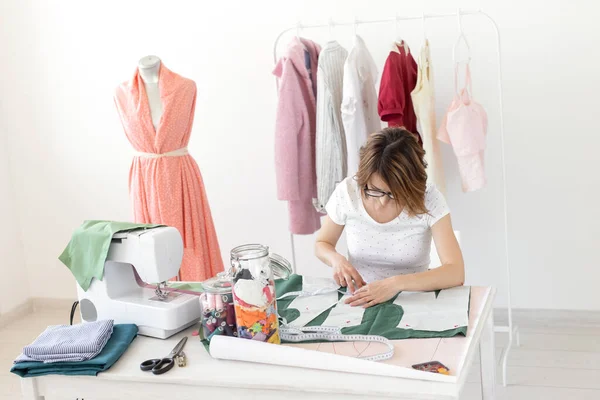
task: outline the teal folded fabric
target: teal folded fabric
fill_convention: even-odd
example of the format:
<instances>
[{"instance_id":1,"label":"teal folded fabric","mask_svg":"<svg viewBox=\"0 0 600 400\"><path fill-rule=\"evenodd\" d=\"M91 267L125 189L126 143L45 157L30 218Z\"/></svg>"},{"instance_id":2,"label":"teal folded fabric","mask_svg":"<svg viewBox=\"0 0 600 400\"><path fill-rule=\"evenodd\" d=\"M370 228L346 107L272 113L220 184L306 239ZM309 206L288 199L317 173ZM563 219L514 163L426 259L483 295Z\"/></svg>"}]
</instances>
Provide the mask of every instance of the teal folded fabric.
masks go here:
<instances>
[{"instance_id":1,"label":"teal folded fabric","mask_svg":"<svg viewBox=\"0 0 600 400\"><path fill-rule=\"evenodd\" d=\"M33 377L47 375L83 375L94 376L101 372L110 368L123 354L137 335L138 331L138 327L133 324L118 324L113 326L113 332L111 337L99 355L92 359L86 361L76 362L60 362L49 364L41 362L22 362L14 364L9 371L22 377Z\"/></svg>"},{"instance_id":2,"label":"teal folded fabric","mask_svg":"<svg viewBox=\"0 0 600 400\"><path fill-rule=\"evenodd\" d=\"M162 225L154 225L124 222L106 221L100 221L93 220L86 221L74 232L70 241L67 246L59 257L59 260L69 268L82 289L87 292L93 278L103 280L104 264L106 259L113 235L118 232L130 231L137 229L146 229L156 227Z\"/></svg>"}]
</instances>

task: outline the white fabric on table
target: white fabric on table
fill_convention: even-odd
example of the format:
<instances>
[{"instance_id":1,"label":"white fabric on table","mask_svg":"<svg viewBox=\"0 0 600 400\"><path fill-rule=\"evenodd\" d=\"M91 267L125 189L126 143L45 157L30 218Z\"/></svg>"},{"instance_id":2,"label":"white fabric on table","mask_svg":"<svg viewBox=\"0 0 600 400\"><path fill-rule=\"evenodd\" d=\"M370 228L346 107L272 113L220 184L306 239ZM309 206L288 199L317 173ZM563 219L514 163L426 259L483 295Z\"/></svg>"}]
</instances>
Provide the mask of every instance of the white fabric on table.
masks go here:
<instances>
[{"instance_id":1,"label":"white fabric on table","mask_svg":"<svg viewBox=\"0 0 600 400\"><path fill-rule=\"evenodd\" d=\"M402 308L404 313L400 322L398 323L397 328L439 332L466 326L468 326L468 310L470 295L470 286L460 286L454 288L441 290L436 299L435 292L401 292L393 302Z\"/></svg>"}]
</instances>

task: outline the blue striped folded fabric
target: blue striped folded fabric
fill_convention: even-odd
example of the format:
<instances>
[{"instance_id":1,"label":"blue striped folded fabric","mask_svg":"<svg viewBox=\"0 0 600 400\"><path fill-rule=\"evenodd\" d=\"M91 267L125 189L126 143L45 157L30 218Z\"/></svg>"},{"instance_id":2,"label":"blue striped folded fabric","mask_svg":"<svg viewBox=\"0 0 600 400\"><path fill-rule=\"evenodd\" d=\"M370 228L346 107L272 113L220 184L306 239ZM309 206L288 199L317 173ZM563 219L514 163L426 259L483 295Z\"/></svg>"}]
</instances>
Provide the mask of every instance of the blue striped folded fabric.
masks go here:
<instances>
[{"instance_id":1,"label":"blue striped folded fabric","mask_svg":"<svg viewBox=\"0 0 600 400\"><path fill-rule=\"evenodd\" d=\"M58 325L49 327L31 344L23 348L23 352L15 361L15 363L31 361L37 361L46 363L65 362L73 362L90 360L100 353L112 335L114 322L113 319L86 323L74 325Z\"/></svg>"}]
</instances>

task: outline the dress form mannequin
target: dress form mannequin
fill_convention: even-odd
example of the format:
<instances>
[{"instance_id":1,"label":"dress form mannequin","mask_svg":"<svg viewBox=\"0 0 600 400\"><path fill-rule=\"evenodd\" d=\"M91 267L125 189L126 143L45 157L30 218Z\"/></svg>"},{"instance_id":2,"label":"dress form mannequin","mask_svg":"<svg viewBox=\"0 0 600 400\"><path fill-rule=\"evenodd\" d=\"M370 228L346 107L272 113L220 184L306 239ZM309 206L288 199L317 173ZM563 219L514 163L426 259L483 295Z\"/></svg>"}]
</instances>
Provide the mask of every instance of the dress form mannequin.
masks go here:
<instances>
[{"instance_id":1,"label":"dress form mannequin","mask_svg":"<svg viewBox=\"0 0 600 400\"><path fill-rule=\"evenodd\" d=\"M161 66L161 61L157 56L149 55L140 59L138 63L138 70L141 77L144 82L152 120L155 130L157 130L163 113L163 108L160 96L159 86L158 86L160 66Z\"/></svg>"}]
</instances>

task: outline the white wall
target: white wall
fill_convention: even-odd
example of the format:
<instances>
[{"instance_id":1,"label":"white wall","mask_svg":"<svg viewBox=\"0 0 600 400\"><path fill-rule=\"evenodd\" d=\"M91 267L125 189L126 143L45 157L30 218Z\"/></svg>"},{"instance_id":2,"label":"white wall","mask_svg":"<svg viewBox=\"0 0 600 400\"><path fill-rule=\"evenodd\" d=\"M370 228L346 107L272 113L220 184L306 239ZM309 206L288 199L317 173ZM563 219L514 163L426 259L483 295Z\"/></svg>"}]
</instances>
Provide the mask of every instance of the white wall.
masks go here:
<instances>
[{"instance_id":1,"label":"white wall","mask_svg":"<svg viewBox=\"0 0 600 400\"><path fill-rule=\"evenodd\" d=\"M7 143L5 134L6 130L0 120L0 189L0 221L2 221L2 229L0 229L0 275L2 282L2 286L0 290L0 317L4 314L13 310L26 302L29 296L29 289L21 239L21 234L13 184L9 167ZM2 108L2 102L0 102L0 111Z\"/></svg>"},{"instance_id":2,"label":"white wall","mask_svg":"<svg viewBox=\"0 0 600 400\"><path fill-rule=\"evenodd\" d=\"M273 40L282 28L295 25L297 20L326 22L330 15L339 20L391 17L395 14L420 14L422 2L313 0L284 5L274 0L259 2L235 1L213 3L185 1L106 1L95 4L72 0L58 2L6 0L0 7L4 36L0 91L3 101L1 119L6 121L11 162L20 214L31 294L41 297L74 297L76 284L64 266L56 259L82 219L130 219L127 180L131 154L111 99L115 85L132 77L138 57L157 53L172 70L197 81L198 87L197 113L190 148L202 171L225 260L229 249L244 242L261 242L290 257L286 205L276 200L273 165L273 131L276 100L274 79L271 75ZM498 20L503 39L507 157L514 306L528 308L600 309L600 297L595 294L600 276L596 263L599 208L595 206L600 184L594 161L600 141L596 132L599 84L594 50L600 38L592 3L525 0L485 2L486 10ZM489 183L486 189L468 196L461 193L454 158L446 147L444 156L455 229L461 231L469 284L496 284L500 290L498 304L505 304L503 229L498 104L493 30L483 20L465 16L464 24L472 49L475 97L487 108L490 120L487 161ZM455 20L437 20L426 23L433 50L439 115L447 107L453 91L451 49L458 28ZM393 24L359 28L381 69L395 30ZM312 237L303 237L296 241L300 272L327 274L312 255ZM400 23L399 31L417 53L422 37L420 20ZM448 2L433 0L426 2L426 12L454 11L456 6L478 8L479 1ZM350 46L352 28L338 28L333 32L343 45ZM322 43L328 39L327 29L302 33Z\"/></svg>"}]
</instances>

